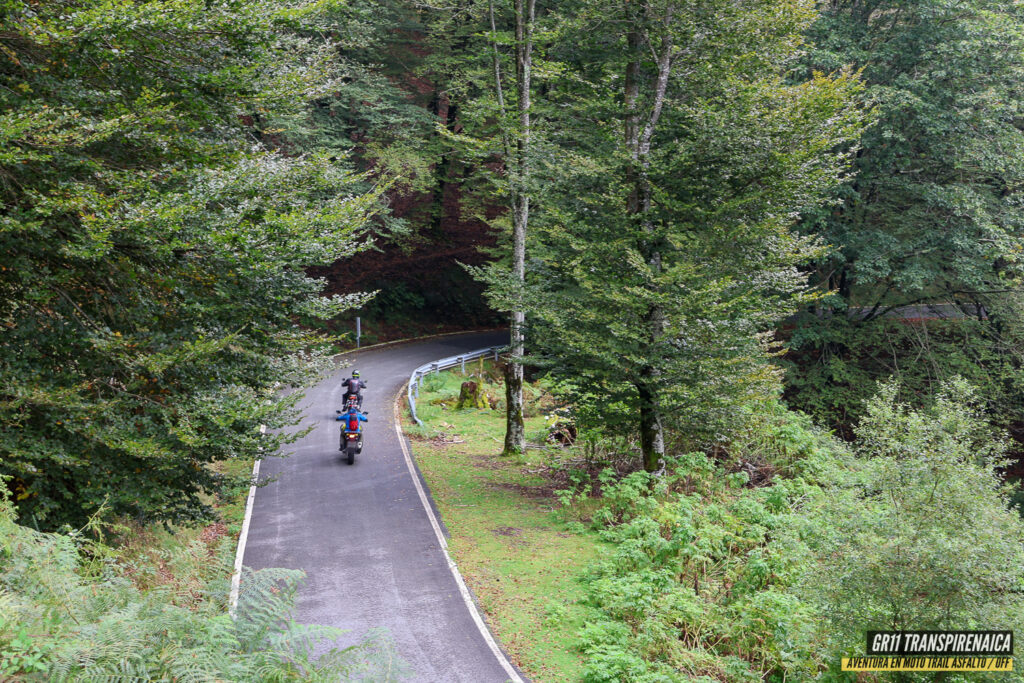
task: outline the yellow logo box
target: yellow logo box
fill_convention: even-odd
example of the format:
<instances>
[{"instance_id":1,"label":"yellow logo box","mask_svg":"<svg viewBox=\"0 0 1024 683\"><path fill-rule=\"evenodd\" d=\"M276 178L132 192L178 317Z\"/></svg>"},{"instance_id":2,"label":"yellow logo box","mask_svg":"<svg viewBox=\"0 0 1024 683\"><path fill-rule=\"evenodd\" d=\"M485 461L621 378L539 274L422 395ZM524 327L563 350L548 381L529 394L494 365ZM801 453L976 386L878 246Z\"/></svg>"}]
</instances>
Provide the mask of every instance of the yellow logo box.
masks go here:
<instances>
[{"instance_id":1,"label":"yellow logo box","mask_svg":"<svg viewBox=\"0 0 1024 683\"><path fill-rule=\"evenodd\" d=\"M953 656L896 656L892 657L872 656L841 658L842 671L981 671L1004 672L1013 671L1013 658L1006 656L987 657Z\"/></svg>"}]
</instances>

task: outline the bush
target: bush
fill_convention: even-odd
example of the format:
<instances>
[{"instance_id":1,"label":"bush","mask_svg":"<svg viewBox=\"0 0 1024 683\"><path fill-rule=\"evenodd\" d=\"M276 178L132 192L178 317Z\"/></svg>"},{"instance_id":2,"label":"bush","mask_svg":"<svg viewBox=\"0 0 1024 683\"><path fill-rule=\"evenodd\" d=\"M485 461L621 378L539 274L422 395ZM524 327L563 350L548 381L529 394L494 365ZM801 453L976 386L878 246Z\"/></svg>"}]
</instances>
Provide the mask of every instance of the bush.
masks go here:
<instances>
[{"instance_id":1,"label":"bush","mask_svg":"<svg viewBox=\"0 0 1024 683\"><path fill-rule=\"evenodd\" d=\"M995 470L1006 444L985 425L976 393L961 379L945 383L933 404L919 410L897 402L897 384L887 382L868 407L857 432L858 471L842 485L824 490L805 508L808 516L799 533L810 543L816 561L801 582L800 593L816 604L824 618L821 643L832 654L860 652L865 629L1021 629L1024 625L1024 523L1009 507L1008 492ZM982 676L965 673L960 680L973 680ZM1014 680L1021 680L1021 672L1013 672Z\"/></svg>"},{"instance_id":2,"label":"bush","mask_svg":"<svg viewBox=\"0 0 1024 683\"><path fill-rule=\"evenodd\" d=\"M581 633L582 647L588 658L586 681L685 681L700 680L761 681L777 672L800 673L816 672L822 664L810 644L814 614L807 603L788 590L804 567L806 548L774 532L790 523L791 510L806 484L782 480L762 488L746 486L747 480L697 452L670 460L663 478L639 471L614 481L611 469L600 474L604 497L592 520L610 546L601 561L592 568L587 599L602 612L602 619L587 626Z\"/></svg>"},{"instance_id":3,"label":"bush","mask_svg":"<svg viewBox=\"0 0 1024 683\"><path fill-rule=\"evenodd\" d=\"M978 400L963 381L948 383L930 408L916 411L896 402L897 386L889 383L866 408L855 450L815 429L806 417L775 407L748 416L751 431L737 438L720 462L696 452L671 459L662 478L642 472L618 478L611 469L600 474L603 494L592 521L609 547L590 571L588 600L602 615L580 632L587 681L800 680L843 678L836 668L841 655L861 654L867 629L1024 628L1024 524L1008 507L1007 493L994 469L1006 445L983 421ZM746 463L773 470L774 475L755 484L738 465ZM957 680L976 680L984 674L959 674Z\"/></svg>"}]
</instances>

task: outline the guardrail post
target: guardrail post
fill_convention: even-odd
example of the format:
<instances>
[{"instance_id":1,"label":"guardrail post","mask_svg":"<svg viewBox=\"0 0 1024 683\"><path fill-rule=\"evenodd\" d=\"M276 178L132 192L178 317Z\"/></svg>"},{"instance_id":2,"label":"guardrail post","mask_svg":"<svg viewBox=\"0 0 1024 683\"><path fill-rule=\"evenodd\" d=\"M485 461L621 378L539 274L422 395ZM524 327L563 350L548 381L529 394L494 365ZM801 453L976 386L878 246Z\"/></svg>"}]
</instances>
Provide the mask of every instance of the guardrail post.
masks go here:
<instances>
[{"instance_id":1,"label":"guardrail post","mask_svg":"<svg viewBox=\"0 0 1024 683\"><path fill-rule=\"evenodd\" d=\"M461 367L461 372L464 376L465 374L465 357L463 356L459 356L458 360L459 360Z\"/></svg>"},{"instance_id":2,"label":"guardrail post","mask_svg":"<svg viewBox=\"0 0 1024 683\"><path fill-rule=\"evenodd\" d=\"M439 363L435 363L437 362L431 364L431 371L435 373L439 373L440 372Z\"/></svg>"},{"instance_id":3,"label":"guardrail post","mask_svg":"<svg viewBox=\"0 0 1024 683\"><path fill-rule=\"evenodd\" d=\"M493 349L494 357L494 361L497 362L499 358L499 351L498 347L494 347Z\"/></svg>"}]
</instances>

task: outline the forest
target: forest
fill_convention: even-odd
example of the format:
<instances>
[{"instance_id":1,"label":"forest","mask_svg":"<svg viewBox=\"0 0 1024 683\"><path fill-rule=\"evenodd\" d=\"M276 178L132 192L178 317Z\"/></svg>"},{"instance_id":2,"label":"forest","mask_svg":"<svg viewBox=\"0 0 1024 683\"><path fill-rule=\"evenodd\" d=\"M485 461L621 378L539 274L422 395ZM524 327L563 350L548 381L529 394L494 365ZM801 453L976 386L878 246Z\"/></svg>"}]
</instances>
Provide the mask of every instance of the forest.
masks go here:
<instances>
[{"instance_id":1,"label":"forest","mask_svg":"<svg viewBox=\"0 0 1024 683\"><path fill-rule=\"evenodd\" d=\"M384 633L353 649L315 650L337 632L291 619L301 570L251 572L237 615L228 600L232 555L252 462L299 440L302 391L335 373L334 355L353 347L356 315L366 344L454 330L509 328L510 340L496 385L502 457L513 464L537 447L526 425L532 393L542 391L566 439L542 452L567 523L606 550L586 571L587 618L570 635L584 681L982 681L998 675L966 672L856 674L840 671L840 656L861 655L865 629L1024 629L1024 5L984 0L0 0L0 680L399 680L408 675Z\"/></svg>"}]
</instances>

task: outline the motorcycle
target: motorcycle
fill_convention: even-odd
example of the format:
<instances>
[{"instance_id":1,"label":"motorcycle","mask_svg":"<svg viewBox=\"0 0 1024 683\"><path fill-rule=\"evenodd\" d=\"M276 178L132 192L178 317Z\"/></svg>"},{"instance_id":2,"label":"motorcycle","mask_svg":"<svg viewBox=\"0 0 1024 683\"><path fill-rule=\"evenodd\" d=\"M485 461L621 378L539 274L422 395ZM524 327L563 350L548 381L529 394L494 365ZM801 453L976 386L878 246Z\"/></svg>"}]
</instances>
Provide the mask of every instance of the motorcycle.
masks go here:
<instances>
[{"instance_id":1,"label":"motorcycle","mask_svg":"<svg viewBox=\"0 0 1024 683\"><path fill-rule=\"evenodd\" d=\"M336 410L337 419L343 422L340 431L340 439L339 450L345 454L348 465L353 465L355 460L355 455L361 452L363 444L363 434L359 424L359 420L349 420L345 419L341 410ZM363 415L369 414L364 412Z\"/></svg>"}]
</instances>

